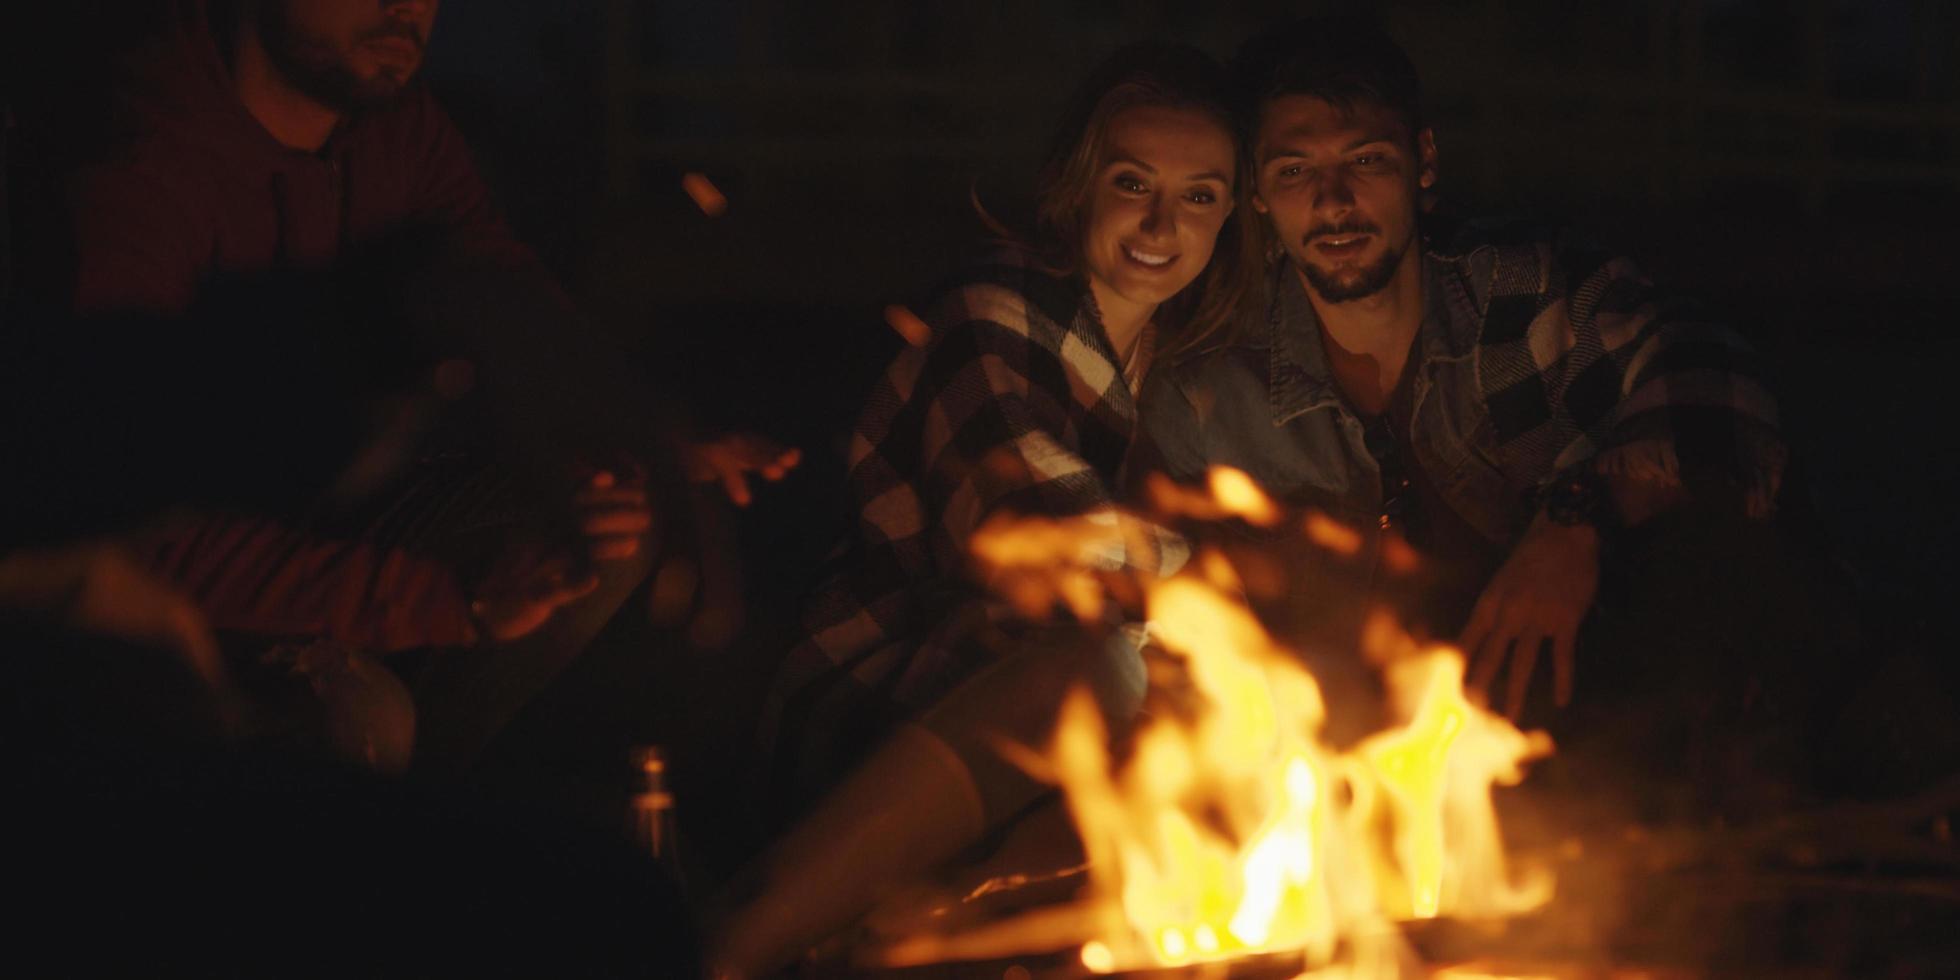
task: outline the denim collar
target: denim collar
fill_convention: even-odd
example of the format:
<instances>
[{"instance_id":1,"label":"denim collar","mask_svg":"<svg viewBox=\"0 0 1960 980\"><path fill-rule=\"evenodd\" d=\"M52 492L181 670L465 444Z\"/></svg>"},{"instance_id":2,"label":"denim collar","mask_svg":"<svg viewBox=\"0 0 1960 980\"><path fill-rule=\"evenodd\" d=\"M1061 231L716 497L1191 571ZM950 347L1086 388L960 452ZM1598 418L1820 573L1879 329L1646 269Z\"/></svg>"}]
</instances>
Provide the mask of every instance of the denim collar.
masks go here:
<instances>
[{"instance_id":1,"label":"denim collar","mask_svg":"<svg viewBox=\"0 0 1960 980\"><path fill-rule=\"evenodd\" d=\"M1343 399L1328 366L1317 317L1306 289L1290 260L1275 263L1268 295L1272 297L1269 309L1269 393L1274 426L1280 426L1312 410L1341 407ZM1474 307L1466 308L1460 286L1446 273L1447 262L1429 254L1422 255L1425 312L1418 336L1424 369L1433 364L1458 361L1474 354L1475 330Z\"/></svg>"}]
</instances>

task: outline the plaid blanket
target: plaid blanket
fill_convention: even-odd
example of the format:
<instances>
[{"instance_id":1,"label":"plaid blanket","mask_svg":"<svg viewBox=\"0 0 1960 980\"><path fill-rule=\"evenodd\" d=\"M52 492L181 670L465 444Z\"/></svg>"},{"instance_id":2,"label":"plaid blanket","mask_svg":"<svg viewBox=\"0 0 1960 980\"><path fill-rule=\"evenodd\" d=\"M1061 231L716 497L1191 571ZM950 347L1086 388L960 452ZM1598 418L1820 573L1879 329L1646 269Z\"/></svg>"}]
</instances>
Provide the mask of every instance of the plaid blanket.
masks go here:
<instances>
[{"instance_id":1,"label":"plaid blanket","mask_svg":"<svg viewBox=\"0 0 1960 980\"><path fill-rule=\"evenodd\" d=\"M924 316L932 335L925 345L904 350L872 389L849 446L849 479L859 521L805 612L805 639L792 650L774 686L762 738L776 753L779 771L824 772L864 750L902 716L931 704L989 658L986 638L1011 618L964 575L969 537L996 511L1048 516L1104 514L1135 428L1136 365L1127 375L1106 337L1089 294L1079 280L1058 279L1031 268L1019 254L1003 249L967 271ZM1162 545L1152 540L1148 556L1127 549L1098 556L1098 565L1155 567Z\"/></svg>"},{"instance_id":2,"label":"plaid blanket","mask_svg":"<svg viewBox=\"0 0 1960 980\"><path fill-rule=\"evenodd\" d=\"M1441 249L1483 314L1477 353L1478 379L1498 441L1501 465L1514 486L1541 486L1575 465L1667 484L1720 485L1738 491L1750 515L1765 516L1772 510L1785 462L1775 400L1763 383L1759 359L1735 332L1706 318L1699 306L1655 288L1625 257L1524 229L1481 227L1459 230L1456 242Z\"/></svg>"}]
</instances>

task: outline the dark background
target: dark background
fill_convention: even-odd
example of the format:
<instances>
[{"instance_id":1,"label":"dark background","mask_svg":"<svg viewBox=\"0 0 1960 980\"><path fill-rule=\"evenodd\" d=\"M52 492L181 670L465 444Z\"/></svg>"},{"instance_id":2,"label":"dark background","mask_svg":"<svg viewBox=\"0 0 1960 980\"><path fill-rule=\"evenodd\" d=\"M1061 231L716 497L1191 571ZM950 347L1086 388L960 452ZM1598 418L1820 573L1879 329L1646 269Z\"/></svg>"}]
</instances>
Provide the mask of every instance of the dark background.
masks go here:
<instances>
[{"instance_id":1,"label":"dark background","mask_svg":"<svg viewBox=\"0 0 1960 980\"><path fill-rule=\"evenodd\" d=\"M426 69L518 226L597 316L624 332L710 422L756 426L811 449L809 472L749 515L751 534L793 567L827 539L840 513L835 450L866 384L898 345L879 314L886 302L917 302L981 236L968 197L975 193L996 213L1015 215L1059 105L1085 68L1120 43L1149 36L1187 40L1223 57L1259 25L1337 3L1010 2L925 4L895 0L723 4L601 0L470 0L443 7ZM1930 622L1949 605L1955 573L1954 465L1943 378L1957 351L1947 294L1960 270L1950 232L1960 209L1960 7L1937 0L1661 0L1640 4L1574 4L1560 0L1403 0L1372 4L1422 69L1448 197L1470 212L1514 213L1568 222L1635 257L1656 279L1702 298L1768 354L1812 498L1838 551L1887 622ZM724 217L706 218L679 189L686 171L706 173L732 202Z\"/></svg>"}]
</instances>

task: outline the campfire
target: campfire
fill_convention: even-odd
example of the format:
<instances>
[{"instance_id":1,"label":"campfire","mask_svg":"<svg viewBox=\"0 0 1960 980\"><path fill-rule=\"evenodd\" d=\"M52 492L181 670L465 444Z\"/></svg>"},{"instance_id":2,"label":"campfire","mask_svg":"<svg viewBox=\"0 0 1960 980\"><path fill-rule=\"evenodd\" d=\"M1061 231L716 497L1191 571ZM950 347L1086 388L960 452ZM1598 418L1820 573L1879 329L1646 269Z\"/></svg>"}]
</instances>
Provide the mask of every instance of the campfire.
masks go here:
<instances>
[{"instance_id":1,"label":"campfire","mask_svg":"<svg viewBox=\"0 0 1960 980\"><path fill-rule=\"evenodd\" d=\"M1241 572L1222 550L1206 548L1179 575L1142 585L1152 653L1151 689L1142 720L1112 751L1111 727L1086 687L1067 696L1052 743L1044 747L1004 746L1011 759L1060 788L1087 860L1084 884L1073 901L1020 914L958 935L917 936L890 946L881 957L886 966L1073 950L1082 967L1097 974L1286 955L1308 968L1351 977L1401 976L1408 958L1397 924L1426 919L1490 920L1533 910L1553 894L1549 869L1518 870L1507 859L1491 797L1492 787L1520 782L1527 763L1552 752L1548 736L1524 732L1465 697L1463 656L1452 648L1417 644L1385 611L1368 620L1361 651L1381 675L1386 695L1383 728L1341 749L1323 737L1330 707L1303 657L1268 633L1248 604ZM1241 520L1311 547L1352 555L1362 536L1319 515L1289 516L1240 472L1220 469L1206 492L1156 485L1158 509L1198 521ZM1089 522L1067 534L1053 521L997 521L975 544L983 562L1064 569L1053 592L1079 613L1088 610L1079 557L1106 543L1096 532L1135 541L1135 518ZM1021 574L1019 605L1040 605L1039 591Z\"/></svg>"}]
</instances>

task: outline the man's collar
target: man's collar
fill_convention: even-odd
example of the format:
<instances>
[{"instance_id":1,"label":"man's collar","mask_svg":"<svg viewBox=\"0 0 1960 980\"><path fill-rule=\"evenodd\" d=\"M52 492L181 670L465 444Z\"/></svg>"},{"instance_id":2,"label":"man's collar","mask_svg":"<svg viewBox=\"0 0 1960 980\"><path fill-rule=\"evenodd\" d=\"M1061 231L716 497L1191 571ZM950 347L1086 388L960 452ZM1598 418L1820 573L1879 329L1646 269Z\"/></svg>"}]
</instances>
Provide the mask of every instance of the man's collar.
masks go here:
<instances>
[{"instance_id":1,"label":"man's collar","mask_svg":"<svg viewBox=\"0 0 1960 980\"><path fill-rule=\"evenodd\" d=\"M1341 397L1333 382L1321 339L1318 318L1304 285L1290 258L1282 258L1272 269L1269 285L1269 393L1274 426L1279 426L1307 412L1336 405Z\"/></svg>"},{"instance_id":2,"label":"man's collar","mask_svg":"<svg viewBox=\"0 0 1960 980\"><path fill-rule=\"evenodd\" d=\"M1274 426L1282 425L1309 411L1339 405L1342 396L1334 382L1321 336L1318 318L1304 284L1290 259L1283 259L1274 265L1269 294L1269 393ZM1424 316L1417 335L1421 350L1420 363L1456 360L1469 354L1453 341L1459 331L1451 329L1451 311L1441 279L1443 263L1423 253Z\"/></svg>"}]
</instances>

